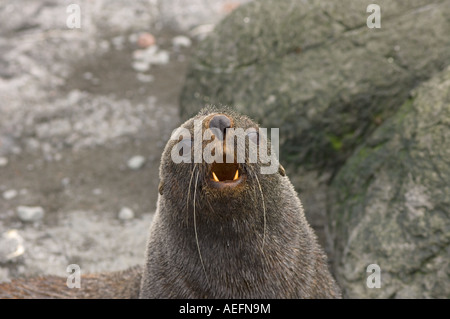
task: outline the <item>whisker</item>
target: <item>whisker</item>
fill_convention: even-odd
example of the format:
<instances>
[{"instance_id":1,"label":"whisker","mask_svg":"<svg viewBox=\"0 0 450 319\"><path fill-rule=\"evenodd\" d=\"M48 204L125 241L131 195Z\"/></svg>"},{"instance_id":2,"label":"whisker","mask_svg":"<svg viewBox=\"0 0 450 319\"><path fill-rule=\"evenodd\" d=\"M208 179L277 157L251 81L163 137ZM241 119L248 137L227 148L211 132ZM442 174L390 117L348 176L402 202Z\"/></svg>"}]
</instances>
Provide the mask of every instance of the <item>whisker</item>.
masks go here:
<instances>
[{"instance_id":1,"label":"whisker","mask_svg":"<svg viewBox=\"0 0 450 319\"><path fill-rule=\"evenodd\" d=\"M197 168L197 164L195 162L194 164L194 168L192 169L191 176L189 184L188 191L186 207L186 220L188 224L188 217L189 207L190 193L191 189L191 185L195 170Z\"/></svg>"},{"instance_id":2,"label":"whisker","mask_svg":"<svg viewBox=\"0 0 450 319\"><path fill-rule=\"evenodd\" d=\"M259 190L261 195L263 208L263 218L264 222L263 227L263 240L261 249L263 253L264 251L265 240L266 234L266 213L265 202L263 193L259 179L256 172L253 171L253 173L258 184Z\"/></svg>"},{"instance_id":3,"label":"whisker","mask_svg":"<svg viewBox=\"0 0 450 319\"><path fill-rule=\"evenodd\" d=\"M209 281L204 264L200 249L199 245L197 229L196 224L196 216L195 212L196 202L196 195L198 178L199 172L197 172L196 177L195 185L194 190L194 196L193 211L194 225L194 229L197 247L199 256L206 279L209 285Z\"/></svg>"}]
</instances>

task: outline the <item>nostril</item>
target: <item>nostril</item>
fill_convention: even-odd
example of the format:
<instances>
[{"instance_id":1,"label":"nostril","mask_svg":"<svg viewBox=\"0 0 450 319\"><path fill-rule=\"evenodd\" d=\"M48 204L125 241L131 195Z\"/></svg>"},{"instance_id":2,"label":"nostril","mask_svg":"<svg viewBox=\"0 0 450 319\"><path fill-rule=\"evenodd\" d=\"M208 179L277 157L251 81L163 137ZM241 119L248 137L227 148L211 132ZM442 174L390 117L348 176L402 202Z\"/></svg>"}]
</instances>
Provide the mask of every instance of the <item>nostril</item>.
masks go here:
<instances>
[{"instance_id":1,"label":"nostril","mask_svg":"<svg viewBox=\"0 0 450 319\"><path fill-rule=\"evenodd\" d=\"M209 128L214 131L218 129L222 133L222 137L225 135L226 131L227 128L231 128L231 121L227 116L223 115L216 115L210 120L209 124Z\"/></svg>"}]
</instances>

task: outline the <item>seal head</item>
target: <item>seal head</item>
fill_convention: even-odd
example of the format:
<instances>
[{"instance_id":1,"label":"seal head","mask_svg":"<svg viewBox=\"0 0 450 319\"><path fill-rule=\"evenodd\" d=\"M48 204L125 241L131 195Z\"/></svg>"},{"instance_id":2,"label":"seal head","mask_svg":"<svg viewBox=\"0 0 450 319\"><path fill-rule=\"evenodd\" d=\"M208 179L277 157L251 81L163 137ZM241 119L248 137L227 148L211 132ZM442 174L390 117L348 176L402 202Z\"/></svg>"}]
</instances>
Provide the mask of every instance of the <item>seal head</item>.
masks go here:
<instances>
[{"instance_id":1,"label":"seal head","mask_svg":"<svg viewBox=\"0 0 450 319\"><path fill-rule=\"evenodd\" d=\"M330 298L340 297L340 292L327 268L326 259L311 228L305 219L301 202L278 160L268 138L254 121L229 109L206 108L176 130L167 144L162 156L160 170L160 193L155 217L151 227L141 287L140 298Z\"/></svg>"}]
</instances>

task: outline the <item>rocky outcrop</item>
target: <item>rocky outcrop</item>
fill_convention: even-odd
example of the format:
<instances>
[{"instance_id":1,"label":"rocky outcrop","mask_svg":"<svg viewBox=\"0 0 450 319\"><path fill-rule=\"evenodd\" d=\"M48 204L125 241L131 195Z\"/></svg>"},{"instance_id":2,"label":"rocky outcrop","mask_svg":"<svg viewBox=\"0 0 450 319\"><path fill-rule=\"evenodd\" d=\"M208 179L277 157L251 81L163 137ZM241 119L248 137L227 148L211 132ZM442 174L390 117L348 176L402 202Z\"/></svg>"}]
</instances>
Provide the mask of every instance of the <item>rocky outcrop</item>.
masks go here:
<instances>
[{"instance_id":1,"label":"rocky outcrop","mask_svg":"<svg viewBox=\"0 0 450 319\"><path fill-rule=\"evenodd\" d=\"M336 276L348 297L371 298L450 298L450 105L450 68L418 88L393 117L380 126L350 158L333 181L329 201L329 210L330 229L333 236ZM369 264L378 264L381 269L381 289L366 287L366 279L370 274L365 270Z\"/></svg>"}]
</instances>

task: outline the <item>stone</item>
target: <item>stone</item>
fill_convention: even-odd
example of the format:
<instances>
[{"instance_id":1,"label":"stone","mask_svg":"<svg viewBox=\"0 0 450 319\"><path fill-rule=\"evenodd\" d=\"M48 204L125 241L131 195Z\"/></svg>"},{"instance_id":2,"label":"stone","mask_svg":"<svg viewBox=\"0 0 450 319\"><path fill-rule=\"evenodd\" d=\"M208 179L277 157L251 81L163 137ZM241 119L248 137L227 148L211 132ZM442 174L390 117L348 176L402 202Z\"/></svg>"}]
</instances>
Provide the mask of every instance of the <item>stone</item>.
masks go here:
<instances>
[{"instance_id":1,"label":"stone","mask_svg":"<svg viewBox=\"0 0 450 319\"><path fill-rule=\"evenodd\" d=\"M137 76L138 81L145 83L153 82L154 80L154 76L146 74L141 73L137 73L136 78Z\"/></svg>"},{"instance_id":2,"label":"stone","mask_svg":"<svg viewBox=\"0 0 450 319\"><path fill-rule=\"evenodd\" d=\"M135 170L139 170L144 165L146 160L145 157L138 155L136 156L134 156L128 160L127 165L130 169Z\"/></svg>"},{"instance_id":3,"label":"stone","mask_svg":"<svg viewBox=\"0 0 450 319\"><path fill-rule=\"evenodd\" d=\"M0 167L5 167L8 163L8 159L5 157L0 157Z\"/></svg>"},{"instance_id":4,"label":"stone","mask_svg":"<svg viewBox=\"0 0 450 319\"><path fill-rule=\"evenodd\" d=\"M329 194L328 207L329 226L334 246L334 266L337 278L346 295L351 298L450 298L450 147L450 68L415 90L392 117L380 126L354 153L333 180ZM371 264L377 264L381 269L381 289L371 289L366 286L366 267Z\"/></svg>"},{"instance_id":5,"label":"stone","mask_svg":"<svg viewBox=\"0 0 450 319\"><path fill-rule=\"evenodd\" d=\"M94 188L96 189L93 189L92 193L97 196L102 195L103 192L102 189L98 188Z\"/></svg>"},{"instance_id":6,"label":"stone","mask_svg":"<svg viewBox=\"0 0 450 319\"><path fill-rule=\"evenodd\" d=\"M144 61L134 61L132 64L133 69L139 72L144 72L149 70L150 66L150 64Z\"/></svg>"},{"instance_id":7,"label":"stone","mask_svg":"<svg viewBox=\"0 0 450 319\"><path fill-rule=\"evenodd\" d=\"M18 194L18 192L16 190L13 189L9 190L8 190L2 193L3 197L5 200L9 200L15 198Z\"/></svg>"},{"instance_id":8,"label":"stone","mask_svg":"<svg viewBox=\"0 0 450 319\"><path fill-rule=\"evenodd\" d=\"M113 44L116 50L122 50L124 47L125 37L123 36L117 36L113 38L112 37L111 41Z\"/></svg>"},{"instance_id":9,"label":"stone","mask_svg":"<svg viewBox=\"0 0 450 319\"><path fill-rule=\"evenodd\" d=\"M134 211L127 207L123 207L120 211L118 215L118 218L122 220L129 220L134 218Z\"/></svg>"},{"instance_id":10,"label":"stone","mask_svg":"<svg viewBox=\"0 0 450 319\"><path fill-rule=\"evenodd\" d=\"M20 219L25 222L35 222L41 220L44 216L44 208L37 206L38 207L20 206L18 207L17 208L17 213Z\"/></svg>"},{"instance_id":11,"label":"stone","mask_svg":"<svg viewBox=\"0 0 450 319\"><path fill-rule=\"evenodd\" d=\"M13 260L22 255L26 251L23 245L24 241L22 237L16 229L11 229L3 233L0 237L0 263L5 263Z\"/></svg>"},{"instance_id":12,"label":"stone","mask_svg":"<svg viewBox=\"0 0 450 319\"><path fill-rule=\"evenodd\" d=\"M137 41L138 46L142 48L147 48L155 44L155 38L152 34L148 33L143 33L139 35Z\"/></svg>"},{"instance_id":13,"label":"stone","mask_svg":"<svg viewBox=\"0 0 450 319\"><path fill-rule=\"evenodd\" d=\"M132 55L134 60L132 63L132 68L139 72L144 72L149 70L152 64L157 65L167 64L170 60L170 56L168 52L164 50L159 50L158 46L154 45L142 50L135 50Z\"/></svg>"},{"instance_id":14,"label":"stone","mask_svg":"<svg viewBox=\"0 0 450 319\"><path fill-rule=\"evenodd\" d=\"M186 48L191 46L192 42L191 41L188 37L184 36L177 36L172 39L172 43L175 48L186 47Z\"/></svg>"}]
</instances>

